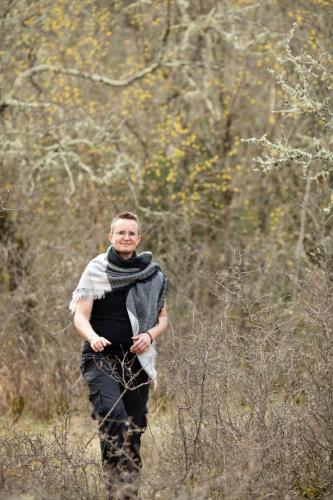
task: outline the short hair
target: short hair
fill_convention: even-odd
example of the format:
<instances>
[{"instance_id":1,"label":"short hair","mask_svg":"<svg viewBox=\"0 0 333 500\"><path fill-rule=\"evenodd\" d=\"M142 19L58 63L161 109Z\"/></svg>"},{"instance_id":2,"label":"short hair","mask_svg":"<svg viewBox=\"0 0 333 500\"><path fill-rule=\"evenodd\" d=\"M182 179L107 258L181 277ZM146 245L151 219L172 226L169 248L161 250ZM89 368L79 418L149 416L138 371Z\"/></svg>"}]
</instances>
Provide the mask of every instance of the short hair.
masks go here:
<instances>
[{"instance_id":1,"label":"short hair","mask_svg":"<svg viewBox=\"0 0 333 500\"><path fill-rule=\"evenodd\" d=\"M112 233L115 223L120 219L134 220L138 225L139 233L140 235L141 229L141 225L139 219L139 217L135 214L131 212L127 211L125 211L118 214L113 218L111 222L110 230Z\"/></svg>"}]
</instances>

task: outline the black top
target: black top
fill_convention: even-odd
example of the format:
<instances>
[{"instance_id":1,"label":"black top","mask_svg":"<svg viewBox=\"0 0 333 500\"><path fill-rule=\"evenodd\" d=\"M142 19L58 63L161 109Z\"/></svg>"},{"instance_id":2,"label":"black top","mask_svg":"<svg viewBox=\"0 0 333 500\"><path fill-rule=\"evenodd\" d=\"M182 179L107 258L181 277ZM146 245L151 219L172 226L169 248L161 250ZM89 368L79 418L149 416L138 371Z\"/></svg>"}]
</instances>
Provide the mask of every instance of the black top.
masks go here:
<instances>
[{"instance_id":1,"label":"black top","mask_svg":"<svg viewBox=\"0 0 333 500\"><path fill-rule=\"evenodd\" d=\"M129 287L125 287L111 292L107 292L104 298L94 300L93 306L90 319L90 323L94 331L99 335L110 341L111 345L105 347L101 354L105 355L114 354L122 354L128 351L133 344L132 337L133 333L126 306L126 299ZM83 349L83 354L94 353L88 341L85 341Z\"/></svg>"}]
</instances>

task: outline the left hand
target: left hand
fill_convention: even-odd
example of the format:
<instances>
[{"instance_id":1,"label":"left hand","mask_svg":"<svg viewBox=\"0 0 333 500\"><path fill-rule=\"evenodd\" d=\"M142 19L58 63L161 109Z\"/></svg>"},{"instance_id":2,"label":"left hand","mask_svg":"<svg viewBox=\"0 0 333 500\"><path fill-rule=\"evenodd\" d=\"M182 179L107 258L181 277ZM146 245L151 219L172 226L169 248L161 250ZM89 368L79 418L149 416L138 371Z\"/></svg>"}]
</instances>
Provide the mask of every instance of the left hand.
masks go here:
<instances>
[{"instance_id":1,"label":"left hand","mask_svg":"<svg viewBox=\"0 0 333 500\"><path fill-rule=\"evenodd\" d=\"M151 343L151 339L148 333L144 332L144 333L139 334L132 337L133 342L133 346L129 349L132 353L141 354L146 351L146 350L149 346Z\"/></svg>"}]
</instances>

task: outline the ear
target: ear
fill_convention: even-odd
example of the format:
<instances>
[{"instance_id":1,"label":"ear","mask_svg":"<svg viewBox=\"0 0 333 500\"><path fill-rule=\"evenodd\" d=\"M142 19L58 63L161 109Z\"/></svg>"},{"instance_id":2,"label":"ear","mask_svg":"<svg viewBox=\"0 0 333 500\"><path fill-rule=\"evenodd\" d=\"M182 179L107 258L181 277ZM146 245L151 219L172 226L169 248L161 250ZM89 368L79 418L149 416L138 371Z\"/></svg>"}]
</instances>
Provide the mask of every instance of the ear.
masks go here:
<instances>
[{"instance_id":1,"label":"ear","mask_svg":"<svg viewBox=\"0 0 333 500\"><path fill-rule=\"evenodd\" d=\"M108 233L108 238L111 243L112 243L113 236L111 232Z\"/></svg>"}]
</instances>

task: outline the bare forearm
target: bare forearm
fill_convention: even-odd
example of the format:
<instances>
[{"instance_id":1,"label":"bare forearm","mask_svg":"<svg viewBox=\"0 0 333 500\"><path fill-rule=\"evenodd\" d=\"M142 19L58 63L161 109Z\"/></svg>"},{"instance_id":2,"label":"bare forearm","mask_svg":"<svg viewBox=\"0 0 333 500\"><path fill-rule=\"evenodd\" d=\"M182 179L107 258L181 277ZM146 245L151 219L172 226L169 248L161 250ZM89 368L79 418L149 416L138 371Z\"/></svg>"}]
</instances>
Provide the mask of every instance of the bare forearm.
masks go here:
<instances>
[{"instance_id":1,"label":"bare forearm","mask_svg":"<svg viewBox=\"0 0 333 500\"><path fill-rule=\"evenodd\" d=\"M90 322L82 315L80 314L76 314L74 318L74 324L76 329L80 335L81 337L90 342L91 342L91 340L99 337L96 333L91 326Z\"/></svg>"},{"instance_id":2,"label":"bare forearm","mask_svg":"<svg viewBox=\"0 0 333 500\"><path fill-rule=\"evenodd\" d=\"M165 332L168 326L168 319L163 317L161 318L159 318L159 320L158 324L148 330L153 340L154 340L160 335Z\"/></svg>"},{"instance_id":3,"label":"bare forearm","mask_svg":"<svg viewBox=\"0 0 333 500\"><path fill-rule=\"evenodd\" d=\"M111 342L103 337L99 336L93 329L90 323L90 318L91 312L93 305L93 299L87 299L78 303L76 312L74 318L74 324L77 330L82 337L89 342L91 347L94 352L99 352L103 351L106 346L111 345Z\"/></svg>"},{"instance_id":4,"label":"bare forearm","mask_svg":"<svg viewBox=\"0 0 333 500\"><path fill-rule=\"evenodd\" d=\"M132 337L133 341L133 345L130 349L131 352L138 354L142 354L149 346L153 340L154 340L166 330L168 325L168 321L166 316L160 316L158 324L151 328L139 334Z\"/></svg>"}]
</instances>

